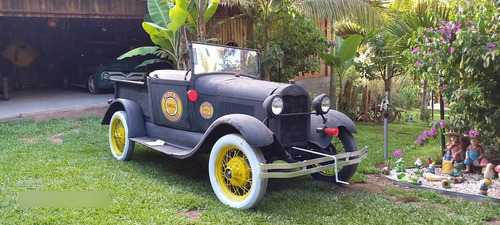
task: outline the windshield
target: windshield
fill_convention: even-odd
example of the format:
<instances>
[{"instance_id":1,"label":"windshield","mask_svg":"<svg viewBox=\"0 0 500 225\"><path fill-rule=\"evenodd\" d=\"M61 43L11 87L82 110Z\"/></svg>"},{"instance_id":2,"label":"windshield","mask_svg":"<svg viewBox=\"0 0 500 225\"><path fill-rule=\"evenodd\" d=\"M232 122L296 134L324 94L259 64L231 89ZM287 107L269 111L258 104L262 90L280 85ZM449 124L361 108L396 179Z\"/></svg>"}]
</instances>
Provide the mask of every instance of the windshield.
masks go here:
<instances>
[{"instance_id":1,"label":"windshield","mask_svg":"<svg viewBox=\"0 0 500 225\"><path fill-rule=\"evenodd\" d=\"M210 73L229 73L249 76L260 79L259 68L259 56L256 50L238 48L227 46L214 45L202 43L191 43L191 56L192 70L195 75Z\"/></svg>"}]
</instances>

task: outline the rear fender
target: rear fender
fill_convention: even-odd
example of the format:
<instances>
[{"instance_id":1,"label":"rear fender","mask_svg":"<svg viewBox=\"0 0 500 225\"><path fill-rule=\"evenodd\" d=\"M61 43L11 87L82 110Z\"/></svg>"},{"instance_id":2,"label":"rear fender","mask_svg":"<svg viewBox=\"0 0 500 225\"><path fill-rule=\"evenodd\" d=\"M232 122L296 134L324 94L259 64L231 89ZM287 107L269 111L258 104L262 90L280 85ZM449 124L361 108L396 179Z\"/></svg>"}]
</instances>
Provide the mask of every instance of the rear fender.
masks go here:
<instances>
[{"instance_id":1,"label":"rear fender","mask_svg":"<svg viewBox=\"0 0 500 225\"><path fill-rule=\"evenodd\" d=\"M330 110L327 114L323 115L327 120L325 123L320 115L312 114L311 115L310 141L315 144L322 148L326 148L332 141L333 135L321 134L316 132L316 128L337 128L344 127L348 131L352 133L357 133L357 129L351 119L344 114L338 111L334 110Z\"/></svg>"},{"instance_id":2,"label":"rear fender","mask_svg":"<svg viewBox=\"0 0 500 225\"><path fill-rule=\"evenodd\" d=\"M111 118L116 111L124 110L127 115L127 121L129 128L129 138L137 137L146 136L145 124L144 120L143 113L139 105L133 101L125 99L117 98L112 101L109 106L102 120L101 124L105 125L109 125Z\"/></svg>"}]
</instances>

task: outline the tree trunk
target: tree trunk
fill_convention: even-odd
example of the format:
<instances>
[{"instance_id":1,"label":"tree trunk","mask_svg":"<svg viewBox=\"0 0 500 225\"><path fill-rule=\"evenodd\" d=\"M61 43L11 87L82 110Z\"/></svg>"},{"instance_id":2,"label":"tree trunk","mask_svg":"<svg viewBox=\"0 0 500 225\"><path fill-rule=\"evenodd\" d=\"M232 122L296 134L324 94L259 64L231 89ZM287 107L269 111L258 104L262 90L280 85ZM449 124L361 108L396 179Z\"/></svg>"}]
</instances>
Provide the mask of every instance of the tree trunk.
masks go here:
<instances>
[{"instance_id":1,"label":"tree trunk","mask_svg":"<svg viewBox=\"0 0 500 225\"><path fill-rule=\"evenodd\" d=\"M186 29L183 25L180 29L180 35L178 48L180 49L178 50L179 54L181 54L187 49L187 44L188 42ZM183 54L184 55L179 55L179 60L177 64L177 69L183 70L187 70L189 66L189 55L187 54Z\"/></svg>"},{"instance_id":2,"label":"tree trunk","mask_svg":"<svg viewBox=\"0 0 500 225\"><path fill-rule=\"evenodd\" d=\"M331 104L331 108L337 110L338 110L337 103L337 96L336 91L337 83L337 79L335 75L335 69L332 65L330 68L330 90ZM332 40L335 40L335 29L334 25L335 25L333 20L330 20L331 28L331 36ZM334 52L334 49L330 50Z\"/></svg>"},{"instance_id":3,"label":"tree trunk","mask_svg":"<svg viewBox=\"0 0 500 225\"><path fill-rule=\"evenodd\" d=\"M426 121L428 120L427 111L427 96L428 80L426 79L424 79L423 85L422 102L420 115L420 119L424 121Z\"/></svg>"},{"instance_id":4,"label":"tree trunk","mask_svg":"<svg viewBox=\"0 0 500 225\"><path fill-rule=\"evenodd\" d=\"M337 82L336 75L333 68L331 69L330 80L330 94L331 100L330 98L331 104L331 108L337 110L338 110L337 105L337 97L336 90Z\"/></svg>"},{"instance_id":5,"label":"tree trunk","mask_svg":"<svg viewBox=\"0 0 500 225\"><path fill-rule=\"evenodd\" d=\"M263 41L264 47L264 56L269 51L270 45L270 24L267 17L265 17L264 20L264 37ZM264 77L263 75L262 79L268 81L270 80L270 71L264 71Z\"/></svg>"},{"instance_id":6,"label":"tree trunk","mask_svg":"<svg viewBox=\"0 0 500 225\"><path fill-rule=\"evenodd\" d=\"M197 32L197 41L202 41L207 39L206 36L206 29L204 21L203 14L202 14L198 17L197 22L198 29Z\"/></svg>"},{"instance_id":7,"label":"tree trunk","mask_svg":"<svg viewBox=\"0 0 500 225\"><path fill-rule=\"evenodd\" d=\"M368 89L368 88L366 84L363 90L363 93L361 102L362 102L359 115L360 114L367 114L369 107Z\"/></svg>"},{"instance_id":8,"label":"tree trunk","mask_svg":"<svg viewBox=\"0 0 500 225\"><path fill-rule=\"evenodd\" d=\"M342 110L342 105L343 97L342 99L343 87L342 74L339 74L339 84L338 82L339 88L338 103L339 105L338 110Z\"/></svg>"},{"instance_id":9,"label":"tree trunk","mask_svg":"<svg viewBox=\"0 0 500 225\"><path fill-rule=\"evenodd\" d=\"M356 90L356 87L352 87L351 89L351 93L350 97L351 96L349 104L350 104L350 108L352 109L354 113L357 113L358 109L358 94Z\"/></svg>"},{"instance_id":10,"label":"tree trunk","mask_svg":"<svg viewBox=\"0 0 500 225\"><path fill-rule=\"evenodd\" d=\"M254 19L251 15L246 18L246 22L247 40L253 40L254 36L253 34L254 32ZM257 48L257 46L250 46L247 44L246 43L247 47L253 48Z\"/></svg>"}]
</instances>

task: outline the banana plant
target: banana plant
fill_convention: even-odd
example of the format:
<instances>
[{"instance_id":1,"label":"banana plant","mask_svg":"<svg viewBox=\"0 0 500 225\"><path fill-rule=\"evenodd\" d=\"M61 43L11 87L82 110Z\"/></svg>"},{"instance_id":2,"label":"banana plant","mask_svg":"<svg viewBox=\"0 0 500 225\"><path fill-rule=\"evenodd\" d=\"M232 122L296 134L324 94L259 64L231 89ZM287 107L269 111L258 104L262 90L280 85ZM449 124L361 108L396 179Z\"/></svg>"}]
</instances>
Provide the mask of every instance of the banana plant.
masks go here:
<instances>
[{"instance_id":1,"label":"banana plant","mask_svg":"<svg viewBox=\"0 0 500 225\"><path fill-rule=\"evenodd\" d=\"M140 55L145 55L152 54L158 56L158 58L146 60L136 67L140 67L155 63L164 62L171 64L176 69L180 68L180 63L184 50L179 49L180 39L180 34L179 30L184 24L188 15L188 11L189 1L185 0L148 0L148 14L142 24L143 28L150 36L151 41L156 45L154 46L146 46L133 49L126 53L118 57L119 60L125 58Z\"/></svg>"},{"instance_id":2,"label":"banana plant","mask_svg":"<svg viewBox=\"0 0 500 225\"><path fill-rule=\"evenodd\" d=\"M206 24L214 15L218 7L220 0L148 0L148 15L146 16L142 25L144 30L149 34L152 41L156 46L147 46L134 49L117 58L120 59L140 55L145 55L152 54L158 56L158 58L146 60L136 67L140 67L155 63L166 62L172 65L176 69L181 68L181 61L186 49L187 39L184 34L180 35L184 24L185 28L195 35L197 41L208 41L216 39L207 39ZM221 25L222 21L215 24L215 26ZM233 19L237 17L232 17L228 19Z\"/></svg>"},{"instance_id":3,"label":"banana plant","mask_svg":"<svg viewBox=\"0 0 500 225\"><path fill-rule=\"evenodd\" d=\"M190 0L189 3L189 13L187 19L186 27L191 33L195 34L198 41L205 41L207 38L206 23L212 18L216 11L218 7L220 0Z\"/></svg>"},{"instance_id":4,"label":"banana plant","mask_svg":"<svg viewBox=\"0 0 500 225\"><path fill-rule=\"evenodd\" d=\"M318 56L325 61L325 64L334 68L336 72L339 76L340 86L340 93L343 93L342 86L342 82L343 76L349 67L353 66L353 59L355 56L358 48L362 40L362 36L358 34L349 37L344 40L337 35L336 40L335 48L331 52L331 54L322 53L318 53ZM339 103L341 100L339 94Z\"/></svg>"}]
</instances>

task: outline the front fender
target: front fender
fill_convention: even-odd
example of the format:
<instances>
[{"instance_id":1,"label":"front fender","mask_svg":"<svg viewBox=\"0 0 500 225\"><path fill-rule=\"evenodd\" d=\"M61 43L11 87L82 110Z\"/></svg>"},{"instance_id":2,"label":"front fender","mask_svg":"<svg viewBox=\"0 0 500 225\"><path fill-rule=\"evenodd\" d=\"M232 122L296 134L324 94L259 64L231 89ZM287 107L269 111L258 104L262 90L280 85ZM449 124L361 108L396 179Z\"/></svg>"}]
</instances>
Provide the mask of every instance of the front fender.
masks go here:
<instances>
[{"instance_id":1,"label":"front fender","mask_svg":"<svg viewBox=\"0 0 500 225\"><path fill-rule=\"evenodd\" d=\"M211 124L211 126L207 129L206 134L212 135L213 133L226 132L219 129L227 124L237 130L245 139L251 146L257 147L261 147L269 145L273 143L274 139L274 133L266 126L259 120L251 116L243 114L231 114L220 117Z\"/></svg>"},{"instance_id":2,"label":"front fender","mask_svg":"<svg viewBox=\"0 0 500 225\"><path fill-rule=\"evenodd\" d=\"M316 132L316 128L325 128L323 127L331 128L335 128L344 127L348 131L352 133L357 133L357 129L351 119L344 114L338 111L334 110L330 110L327 114L323 115L327 120L324 124L323 119L320 115L312 114L311 115L310 143L311 142L315 144L322 148L326 148L330 144L333 137L332 135L320 134Z\"/></svg>"},{"instance_id":3,"label":"front fender","mask_svg":"<svg viewBox=\"0 0 500 225\"><path fill-rule=\"evenodd\" d=\"M112 100L102 120L101 124L105 125L109 125L111 118L116 111L124 110L127 115L127 121L129 128L129 138L137 137L146 136L145 124L142 110L138 104L131 100L119 98Z\"/></svg>"}]
</instances>

